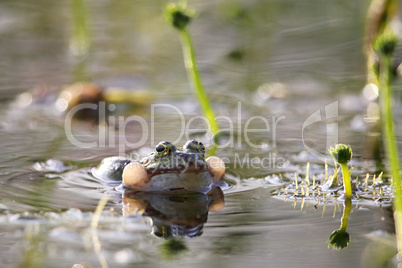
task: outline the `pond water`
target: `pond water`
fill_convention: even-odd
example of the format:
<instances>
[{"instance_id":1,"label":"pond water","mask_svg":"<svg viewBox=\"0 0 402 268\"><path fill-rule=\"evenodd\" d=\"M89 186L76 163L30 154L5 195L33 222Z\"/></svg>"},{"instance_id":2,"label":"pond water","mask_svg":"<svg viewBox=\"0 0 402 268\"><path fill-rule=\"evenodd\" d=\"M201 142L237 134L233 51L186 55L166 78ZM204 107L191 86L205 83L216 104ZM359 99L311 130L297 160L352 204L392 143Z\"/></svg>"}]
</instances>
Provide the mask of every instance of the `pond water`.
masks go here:
<instances>
[{"instance_id":1,"label":"pond water","mask_svg":"<svg viewBox=\"0 0 402 268\"><path fill-rule=\"evenodd\" d=\"M366 195L353 201L347 231L351 238L349 247L338 251L327 245L328 236L341 225L344 201L337 196L293 198L295 173L301 183L305 176L308 162L310 183L314 174L317 184L324 183L325 157L331 165L327 149L336 142L349 144L353 147L352 177L359 176L362 188L372 184L372 176L379 174L384 166L382 153L377 152L378 130L375 126L378 108L375 98L366 87L366 68L363 50L364 26L368 1L247 1L243 0L187 1L199 14L190 27L203 81L224 133L219 148L206 149L225 160L227 188L212 196L188 196L130 195L115 188L119 184L105 182L91 175L90 170L106 157L118 155L143 156L153 151L158 141L167 140L181 146L189 139L195 138L208 143L200 109L192 90L184 67L179 35L162 20L162 13L168 1L36 1L0 1L0 144L0 262L6 267L129 267L137 264L142 267L282 267L395 267L397 263L388 173L381 175L385 185L383 194ZM83 80L95 82L105 88L121 88L136 94L136 104L113 104L104 108L109 112L107 129L90 122L69 122L55 105L57 92L67 85ZM400 95L397 91L395 109L398 134L402 131ZM96 228L90 227L100 200L107 201ZM50 91L48 98L38 100L23 92ZM369 184L364 184L366 173L370 174ZM85 4L84 12L78 8L81 2Z\"/></svg>"}]
</instances>

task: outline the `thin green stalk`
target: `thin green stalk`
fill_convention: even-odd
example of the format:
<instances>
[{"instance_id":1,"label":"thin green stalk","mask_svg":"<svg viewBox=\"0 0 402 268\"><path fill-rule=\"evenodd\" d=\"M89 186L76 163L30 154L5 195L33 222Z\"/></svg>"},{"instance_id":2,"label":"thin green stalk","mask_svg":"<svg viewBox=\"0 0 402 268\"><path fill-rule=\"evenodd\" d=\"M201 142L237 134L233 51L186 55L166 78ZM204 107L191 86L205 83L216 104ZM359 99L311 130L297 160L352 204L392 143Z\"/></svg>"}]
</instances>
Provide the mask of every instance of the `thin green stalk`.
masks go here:
<instances>
[{"instance_id":1,"label":"thin green stalk","mask_svg":"<svg viewBox=\"0 0 402 268\"><path fill-rule=\"evenodd\" d=\"M102 196L102 197L99 201L95 211L91 222L91 228L93 228L92 233L92 243L94 252L98 255L98 258L102 268L107 268L109 267L106 259L101 250L101 242L100 242L97 229L98 229L98 225L103 211L110 197L108 194L106 194Z\"/></svg>"},{"instance_id":2,"label":"thin green stalk","mask_svg":"<svg viewBox=\"0 0 402 268\"><path fill-rule=\"evenodd\" d=\"M365 29L364 47L363 48L366 55L367 71L367 85L372 84L380 88L379 74L378 49L378 42L385 33L390 31L391 26L391 22L397 18L399 12L398 10L399 0L370 0L370 4L366 18ZM373 140L373 146L372 153L378 170L384 170L384 160L381 155L381 150L383 142L382 136L376 136ZM381 124L380 120L376 120L374 125L372 126L372 130L376 131L381 128Z\"/></svg>"},{"instance_id":3,"label":"thin green stalk","mask_svg":"<svg viewBox=\"0 0 402 268\"><path fill-rule=\"evenodd\" d=\"M351 199L352 197L351 181L350 176L349 170L347 164L341 164L341 166L343 177L343 182L345 195L346 199Z\"/></svg>"},{"instance_id":4,"label":"thin green stalk","mask_svg":"<svg viewBox=\"0 0 402 268\"><path fill-rule=\"evenodd\" d=\"M386 55L380 55L380 71L379 75L380 91L380 103L383 133L385 141L385 145L387 154L386 155L391 167L391 172L393 180L393 185L395 190L394 213L395 227L396 231L398 252L402 252L402 194L400 178L400 167L398 147L395 137L392 108L392 100L393 102L391 85L392 79L392 70L391 57Z\"/></svg>"},{"instance_id":5,"label":"thin green stalk","mask_svg":"<svg viewBox=\"0 0 402 268\"><path fill-rule=\"evenodd\" d=\"M83 55L87 53L89 49L90 45L90 37L88 23L88 15L86 9L85 4L83 0L71 0L73 20L73 26L71 40L71 44L70 44L72 52L76 55Z\"/></svg>"},{"instance_id":6,"label":"thin green stalk","mask_svg":"<svg viewBox=\"0 0 402 268\"><path fill-rule=\"evenodd\" d=\"M346 198L344 202L344 207L343 214L341 220L341 225L340 230L342 231L346 231L348 224L348 219L351 212L351 199Z\"/></svg>"},{"instance_id":7,"label":"thin green stalk","mask_svg":"<svg viewBox=\"0 0 402 268\"><path fill-rule=\"evenodd\" d=\"M75 81L85 81L89 80L89 76L86 70L87 66L88 58L88 54L91 48L91 35L88 22L89 20L89 15L84 0L71 0L72 22L72 27L70 39L70 49L71 53L75 56L76 63L75 64L73 73Z\"/></svg>"},{"instance_id":8,"label":"thin green stalk","mask_svg":"<svg viewBox=\"0 0 402 268\"><path fill-rule=\"evenodd\" d=\"M398 0L372 0L368 15L366 37L368 44L366 47L368 58L367 62L369 67L373 67L376 80L374 81L378 86L380 90L380 104L382 131L382 136L386 150L386 157L391 168L391 172L393 180L393 186L395 191L394 206L394 216L398 253L402 253L402 194L400 178L400 165L398 147L395 137L394 123L392 111L392 92L391 83L394 78L393 65L391 60L398 40L391 29L391 21L398 13ZM379 65L375 61L376 57L380 60Z\"/></svg>"},{"instance_id":9,"label":"thin green stalk","mask_svg":"<svg viewBox=\"0 0 402 268\"><path fill-rule=\"evenodd\" d=\"M107 195L103 195L101 199L99 201L95 211L93 215L93 217L91 223L91 227L95 229L99 228L98 227L99 221L101 217L101 215L105 206L106 205L109 198L109 195L105 194Z\"/></svg>"},{"instance_id":10,"label":"thin green stalk","mask_svg":"<svg viewBox=\"0 0 402 268\"><path fill-rule=\"evenodd\" d=\"M203 112L209 121L211 125L211 130L214 135L219 133L219 127L215 119L215 114L211 106L201 81L200 75L197 66L194 48L192 42L191 37L186 27L180 31L183 48L183 52L185 61L185 65L188 72L190 78L193 82L196 96L201 106Z\"/></svg>"},{"instance_id":11,"label":"thin green stalk","mask_svg":"<svg viewBox=\"0 0 402 268\"><path fill-rule=\"evenodd\" d=\"M207 118L210 124L209 128L212 133L215 140L216 140L219 134L219 127L215 118L215 114L213 110L201 81L200 75L198 70L194 48L187 26L190 23L194 16L194 12L187 8L185 1L183 1L176 4L170 3L165 10L165 17L166 21L180 32L186 69L187 69L188 74L194 85L195 94L201 106L202 111Z\"/></svg>"}]
</instances>

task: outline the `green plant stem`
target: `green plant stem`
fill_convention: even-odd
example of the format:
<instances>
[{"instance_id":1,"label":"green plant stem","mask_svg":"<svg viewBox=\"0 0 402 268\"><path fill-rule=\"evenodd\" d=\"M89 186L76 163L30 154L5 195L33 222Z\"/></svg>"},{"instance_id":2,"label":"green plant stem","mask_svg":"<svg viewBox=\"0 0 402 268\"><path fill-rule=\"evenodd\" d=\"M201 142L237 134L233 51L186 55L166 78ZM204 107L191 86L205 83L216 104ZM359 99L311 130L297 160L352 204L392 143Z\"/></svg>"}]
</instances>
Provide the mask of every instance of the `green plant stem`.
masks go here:
<instances>
[{"instance_id":1,"label":"green plant stem","mask_svg":"<svg viewBox=\"0 0 402 268\"><path fill-rule=\"evenodd\" d=\"M72 2L73 23L73 27L71 45L74 53L81 55L87 53L90 45L90 40L88 22L88 15L85 6L85 2L82 0L71 0Z\"/></svg>"},{"instance_id":2,"label":"green plant stem","mask_svg":"<svg viewBox=\"0 0 402 268\"><path fill-rule=\"evenodd\" d=\"M348 224L348 219L351 212L351 200L350 198L346 198L344 202L344 208L342 217L341 221L341 225L340 230L342 231L346 231Z\"/></svg>"},{"instance_id":3,"label":"green plant stem","mask_svg":"<svg viewBox=\"0 0 402 268\"><path fill-rule=\"evenodd\" d=\"M385 139L386 155L389 163L390 163L393 185L395 190L394 209L394 216L397 241L398 252L402 252L402 195L400 177L399 173L400 169L398 146L395 139L392 107L392 103L391 76L392 70L391 57L382 55L384 56L380 56L380 73L379 77L380 89L380 97L381 117L383 133L383 138Z\"/></svg>"},{"instance_id":4,"label":"green plant stem","mask_svg":"<svg viewBox=\"0 0 402 268\"><path fill-rule=\"evenodd\" d=\"M343 177L343 182L345 195L346 199L351 199L352 197L351 181L350 176L349 170L347 164L341 164L341 166Z\"/></svg>"},{"instance_id":5,"label":"green plant stem","mask_svg":"<svg viewBox=\"0 0 402 268\"><path fill-rule=\"evenodd\" d=\"M197 67L194 48L192 42L191 37L186 27L180 31L181 39L182 40L184 57L185 61L185 65L188 72L190 78L194 84L194 88L198 100L201 105L202 111L209 121L211 126L211 131L216 139L219 132L219 127L215 119L215 115L208 98L203 87Z\"/></svg>"},{"instance_id":6,"label":"green plant stem","mask_svg":"<svg viewBox=\"0 0 402 268\"><path fill-rule=\"evenodd\" d=\"M88 23L89 19L89 14L86 8L85 1L83 0L71 0L72 22L72 29L70 39L70 50L75 57L76 63L74 67L74 81L85 81L89 80L89 76L86 70L87 66L88 58L88 54L91 48L91 35Z\"/></svg>"}]
</instances>

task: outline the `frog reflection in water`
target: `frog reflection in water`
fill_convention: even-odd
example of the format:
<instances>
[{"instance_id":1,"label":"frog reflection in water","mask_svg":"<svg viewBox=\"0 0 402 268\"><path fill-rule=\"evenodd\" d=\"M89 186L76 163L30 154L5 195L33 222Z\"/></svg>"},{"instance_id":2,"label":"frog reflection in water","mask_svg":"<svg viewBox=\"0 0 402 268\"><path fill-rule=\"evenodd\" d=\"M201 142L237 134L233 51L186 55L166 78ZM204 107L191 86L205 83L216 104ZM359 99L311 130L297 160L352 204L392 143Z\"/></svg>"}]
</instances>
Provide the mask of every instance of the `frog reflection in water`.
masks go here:
<instances>
[{"instance_id":1,"label":"frog reflection in water","mask_svg":"<svg viewBox=\"0 0 402 268\"><path fill-rule=\"evenodd\" d=\"M140 192L129 189L125 190L122 197L123 211L123 216L142 215L152 218L152 227L154 235L166 238L178 236L186 236L193 237L202 235L204 224L207 220L209 212L216 212L221 210L224 206L224 198L223 191L218 187L214 187L208 194L194 193L172 193L168 194L164 193Z\"/></svg>"},{"instance_id":2,"label":"frog reflection in water","mask_svg":"<svg viewBox=\"0 0 402 268\"><path fill-rule=\"evenodd\" d=\"M200 142L192 140L185 144L182 151L179 151L172 143L164 141L159 143L156 147L154 152L145 157L140 161L134 161L130 159L118 157L111 157L103 160L100 166L93 170L95 177L106 179L115 178L113 179L122 180L122 185L128 188L141 191L164 192L178 192L182 191L187 192L192 192L207 193L215 186L222 186L226 184L223 179L225 174L225 167L223 161L219 158L213 155L205 160L205 146Z\"/></svg>"}]
</instances>

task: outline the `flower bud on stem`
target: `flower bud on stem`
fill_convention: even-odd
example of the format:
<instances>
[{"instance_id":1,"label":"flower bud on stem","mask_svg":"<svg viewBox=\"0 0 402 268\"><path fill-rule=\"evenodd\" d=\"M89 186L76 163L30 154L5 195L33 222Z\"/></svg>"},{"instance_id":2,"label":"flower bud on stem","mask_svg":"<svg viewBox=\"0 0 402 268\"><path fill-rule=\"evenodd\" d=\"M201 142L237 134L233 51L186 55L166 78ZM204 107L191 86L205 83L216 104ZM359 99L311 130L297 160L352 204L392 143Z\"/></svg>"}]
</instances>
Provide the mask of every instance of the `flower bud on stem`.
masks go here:
<instances>
[{"instance_id":1,"label":"flower bud on stem","mask_svg":"<svg viewBox=\"0 0 402 268\"><path fill-rule=\"evenodd\" d=\"M343 177L343 181L345 196L348 200L352 198L352 192L350 175L349 170L347 164L351 159L352 157L352 150L350 146L348 145L341 144L337 144L334 149L332 146L329 150L329 151L335 162L336 162L341 165L342 173Z\"/></svg>"}]
</instances>

